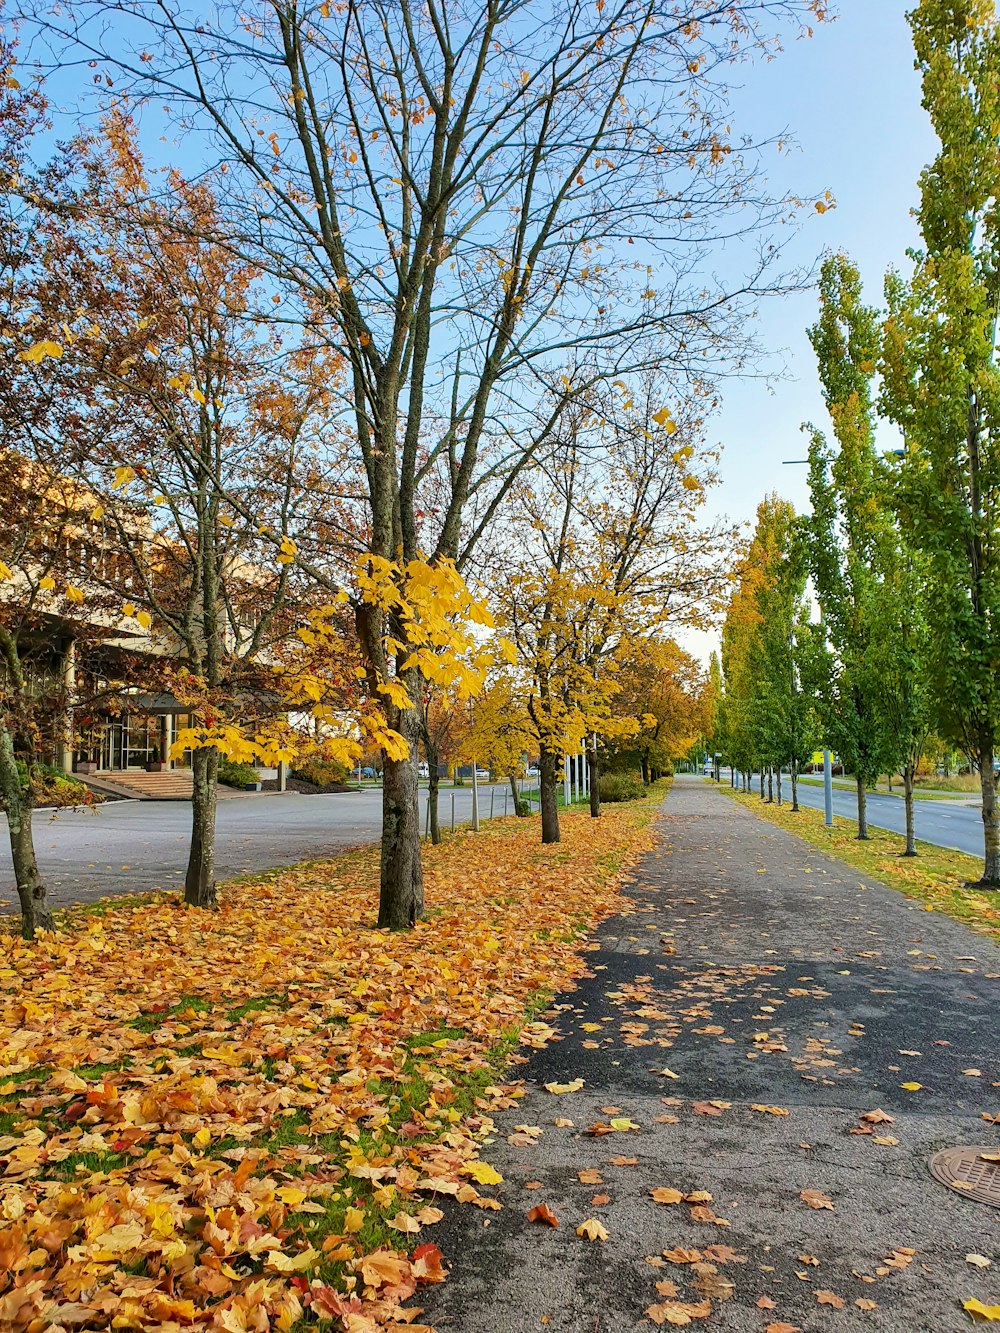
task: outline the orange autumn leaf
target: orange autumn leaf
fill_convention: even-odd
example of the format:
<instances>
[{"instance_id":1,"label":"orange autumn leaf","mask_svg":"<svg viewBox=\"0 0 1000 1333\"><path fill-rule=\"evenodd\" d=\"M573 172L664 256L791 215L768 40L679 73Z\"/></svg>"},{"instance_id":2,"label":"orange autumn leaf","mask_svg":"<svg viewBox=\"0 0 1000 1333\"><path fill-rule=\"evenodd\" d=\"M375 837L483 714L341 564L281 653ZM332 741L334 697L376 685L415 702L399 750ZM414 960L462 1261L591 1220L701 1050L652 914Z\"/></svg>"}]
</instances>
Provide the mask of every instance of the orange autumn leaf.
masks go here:
<instances>
[{"instance_id":1,"label":"orange autumn leaf","mask_svg":"<svg viewBox=\"0 0 1000 1333\"><path fill-rule=\"evenodd\" d=\"M548 1204L544 1202L533 1207L527 1211L526 1215L528 1222L542 1222L554 1227L558 1226L558 1219L549 1207Z\"/></svg>"}]
</instances>

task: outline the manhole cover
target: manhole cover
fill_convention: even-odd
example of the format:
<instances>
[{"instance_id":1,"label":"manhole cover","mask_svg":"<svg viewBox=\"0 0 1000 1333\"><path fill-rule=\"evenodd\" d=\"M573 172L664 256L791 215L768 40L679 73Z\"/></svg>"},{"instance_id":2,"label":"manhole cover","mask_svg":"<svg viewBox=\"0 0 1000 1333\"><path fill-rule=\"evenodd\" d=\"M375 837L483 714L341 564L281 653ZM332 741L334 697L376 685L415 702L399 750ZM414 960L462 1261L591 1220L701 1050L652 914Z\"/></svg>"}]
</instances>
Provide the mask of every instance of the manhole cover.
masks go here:
<instances>
[{"instance_id":1,"label":"manhole cover","mask_svg":"<svg viewBox=\"0 0 1000 1333\"><path fill-rule=\"evenodd\" d=\"M931 1174L935 1179L969 1199L1000 1208L1000 1162L982 1160L982 1154L997 1156L998 1151L996 1146L985 1145L968 1147L949 1147L938 1152L930 1159L929 1168Z\"/></svg>"}]
</instances>

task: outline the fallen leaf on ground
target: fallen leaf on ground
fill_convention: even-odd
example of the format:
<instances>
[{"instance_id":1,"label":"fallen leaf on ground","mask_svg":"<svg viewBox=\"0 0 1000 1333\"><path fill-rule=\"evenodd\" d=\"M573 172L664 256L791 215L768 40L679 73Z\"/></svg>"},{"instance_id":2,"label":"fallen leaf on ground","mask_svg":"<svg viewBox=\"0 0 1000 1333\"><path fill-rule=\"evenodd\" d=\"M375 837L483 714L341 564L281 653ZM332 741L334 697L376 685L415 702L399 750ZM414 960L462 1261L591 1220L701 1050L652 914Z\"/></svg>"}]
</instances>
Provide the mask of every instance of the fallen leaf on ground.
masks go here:
<instances>
[{"instance_id":1,"label":"fallen leaf on ground","mask_svg":"<svg viewBox=\"0 0 1000 1333\"><path fill-rule=\"evenodd\" d=\"M834 1210L834 1205L831 1199L825 1194L817 1190L811 1189L805 1189L800 1192L800 1199L804 1202L811 1208L815 1210L819 1210L823 1209Z\"/></svg>"},{"instance_id":2,"label":"fallen leaf on ground","mask_svg":"<svg viewBox=\"0 0 1000 1333\"><path fill-rule=\"evenodd\" d=\"M818 1304L831 1306L836 1309L843 1309L846 1303L844 1299L832 1292L827 1290L817 1290L815 1293Z\"/></svg>"},{"instance_id":3,"label":"fallen leaf on ground","mask_svg":"<svg viewBox=\"0 0 1000 1333\"><path fill-rule=\"evenodd\" d=\"M607 1241L609 1233L599 1220L595 1218L590 1218L581 1223L576 1229L576 1234L592 1242L599 1241Z\"/></svg>"},{"instance_id":4,"label":"fallen leaf on ground","mask_svg":"<svg viewBox=\"0 0 1000 1333\"><path fill-rule=\"evenodd\" d=\"M760 1309L772 1310L777 1308L777 1303L772 1299L766 1295L761 1295L755 1303L756 1307Z\"/></svg>"},{"instance_id":5,"label":"fallen leaf on ground","mask_svg":"<svg viewBox=\"0 0 1000 1333\"><path fill-rule=\"evenodd\" d=\"M987 1305L975 1298L971 1298L963 1302L963 1308L976 1319L988 1322L1000 1322L1000 1305Z\"/></svg>"},{"instance_id":6,"label":"fallen leaf on ground","mask_svg":"<svg viewBox=\"0 0 1000 1333\"><path fill-rule=\"evenodd\" d=\"M461 1169L463 1174L468 1175L479 1184L486 1185L493 1185L502 1183L504 1177L490 1165L483 1161L468 1162Z\"/></svg>"},{"instance_id":7,"label":"fallen leaf on ground","mask_svg":"<svg viewBox=\"0 0 1000 1333\"><path fill-rule=\"evenodd\" d=\"M970 1253L965 1256L966 1262L979 1268L987 1268L991 1266L991 1260L985 1256L975 1253Z\"/></svg>"},{"instance_id":8,"label":"fallen leaf on ground","mask_svg":"<svg viewBox=\"0 0 1000 1333\"><path fill-rule=\"evenodd\" d=\"M769 1323L765 1329L765 1333L803 1333L799 1326L794 1326L784 1322Z\"/></svg>"},{"instance_id":9,"label":"fallen leaf on ground","mask_svg":"<svg viewBox=\"0 0 1000 1333\"><path fill-rule=\"evenodd\" d=\"M578 1171L578 1179L581 1183L589 1185L597 1185L603 1183L603 1176L600 1169L593 1168L583 1169Z\"/></svg>"},{"instance_id":10,"label":"fallen leaf on ground","mask_svg":"<svg viewBox=\"0 0 1000 1333\"><path fill-rule=\"evenodd\" d=\"M533 1207L527 1212L526 1217L529 1222L543 1222L553 1227L558 1226L558 1219L546 1203L544 1202Z\"/></svg>"},{"instance_id":11,"label":"fallen leaf on ground","mask_svg":"<svg viewBox=\"0 0 1000 1333\"><path fill-rule=\"evenodd\" d=\"M854 1302L856 1307L864 1311L869 1311L878 1308L877 1302L869 1298L858 1297Z\"/></svg>"},{"instance_id":12,"label":"fallen leaf on ground","mask_svg":"<svg viewBox=\"0 0 1000 1333\"><path fill-rule=\"evenodd\" d=\"M549 1093L559 1095L578 1091L584 1087L584 1081L581 1077L564 1084L556 1082L550 1082L543 1085Z\"/></svg>"},{"instance_id":13,"label":"fallen leaf on ground","mask_svg":"<svg viewBox=\"0 0 1000 1333\"><path fill-rule=\"evenodd\" d=\"M684 1200L684 1196L682 1192L670 1187L658 1187L650 1190L650 1195L656 1203L669 1205L678 1204Z\"/></svg>"},{"instance_id":14,"label":"fallen leaf on ground","mask_svg":"<svg viewBox=\"0 0 1000 1333\"><path fill-rule=\"evenodd\" d=\"M687 1249L678 1246L671 1249L662 1251L663 1257L669 1262L680 1265L697 1263L702 1260L702 1252L696 1249Z\"/></svg>"},{"instance_id":15,"label":"fallen leaf on ground","mask_svg":"<svg viewBox=\"0 0 1000 1333\"><path fill-rule=\"evenodd\" d=\"M916 1091L920 1090L924 1087L921 1083L912 1081L904 1082L899 1085L902 1089L909 1091Z\"/></svg>"},{"instance_id":16,"label":"fallen leaf on ground","mask_svg":"<svg viewBox=\"0 0 1000 1333\"><path fill-rule=\"evenodd\" d=\"M786 1109L781 1107L764 1104L751 1104L751 1110L760 1113L766 1113L775 1116L787 1116L791 1113Z\"/></svg>"},{"instance_id":17,"label":"fallen leaf on ground","mask_svg":"<svg viewBox=\"0 0 1000 1333\"><path fill-rule=\"evenodd\" d=\"M618 1155L608 1158L609 1163L616 1166L632 1166L637 1165L638 1159L634 1157L629 1157Z\"/></svg>"},{"instance_id":18,"label":"fallen leaf on ground","mask_svg":"<svg viewBox=\"0 0 1000 1333\"><path fill-rule=\"evenodd\" d=\"M888 1114L879 1107L862 1115L861 1119L871 1124L894 1123L894 1117Z\"/></svg>"},{"instance_id":19,"label":"fallen leaf on ground","mask_svg":"<svg viewBox=\"0 0 1000 1333\"><path fill-rule=\"evenodd\" d=\"M698 1303L663 1303L650 1306L645 1313L657 1325L667 1324L678 1327L688 1326L694 1319L707 1319L711 1313L711 1305L709 1300Z\"/></svg>"}]
</instances>

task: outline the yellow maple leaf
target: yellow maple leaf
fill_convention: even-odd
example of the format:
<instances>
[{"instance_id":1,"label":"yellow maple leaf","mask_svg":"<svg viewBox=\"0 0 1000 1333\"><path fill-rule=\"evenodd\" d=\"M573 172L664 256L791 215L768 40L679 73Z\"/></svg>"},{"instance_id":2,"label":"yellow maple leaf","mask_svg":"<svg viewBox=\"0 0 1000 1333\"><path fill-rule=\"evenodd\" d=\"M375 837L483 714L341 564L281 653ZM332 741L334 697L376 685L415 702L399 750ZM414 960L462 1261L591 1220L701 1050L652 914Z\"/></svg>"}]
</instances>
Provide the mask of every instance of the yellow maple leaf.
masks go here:
<instances>
[{"instance_id":1,"label":"yellow maple leaf","mask_svg":"<svg viewBox=\"0 0 1000 1333\"><path fill-rule=\"evenodd\" d=\"M987 1305L975 1298L972 1298L963 1302L963 1308L975 1318L987 1322L1000 1322L1000 1305Z\"/></svg>"},{"instance_id":2,"label":"yellow maple leaf","mask_svg":"<svg viewBox=\"0 0 1000 1333\"><path fill-rule=\"evenodd\" d=\"M603 1242L607 1240L609 1233L597 1218L590 1218L581 1223L576 1229L576 1234L592 1242L599 1241Z\"/></svg>"},{"instance_id":3,"label":"yellow maple leaf","mask_svg":"<svg viewBox=\"0 0 1000 1333\"><path fill-rule=\"evenodd\" d=\"M50 340L44 340L35 344L30 348L19 354L19 359L29 363L38 364L46 358L56 358L61 357L63 349L61 344Z\"/></svg>"},{"instance_id":4,"label":"yellow maple leaf","mask_svg":"<svg viewBox=\"0 0 1000 1333\"><path fill-rule=\"evenodd\" d=\"M462 1173L471 1177L478 1183L484 1185L495 1185L503 1182L503 1176L487 1163L479 1160L467 1163L462 1168Z\"/></svg>"}]
</instances>

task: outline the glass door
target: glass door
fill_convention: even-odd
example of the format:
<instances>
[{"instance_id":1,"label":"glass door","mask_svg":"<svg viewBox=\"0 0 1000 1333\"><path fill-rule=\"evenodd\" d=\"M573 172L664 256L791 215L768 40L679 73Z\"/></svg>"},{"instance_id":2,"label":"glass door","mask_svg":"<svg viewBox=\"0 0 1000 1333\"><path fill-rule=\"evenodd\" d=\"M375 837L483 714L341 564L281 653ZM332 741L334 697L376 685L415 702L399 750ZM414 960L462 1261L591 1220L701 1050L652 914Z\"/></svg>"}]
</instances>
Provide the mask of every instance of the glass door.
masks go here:
<instances>
[{"instance_id":1,"label":"glass door","mask_svg":"<svg viewBox=\"0 0 1000 1333\"><path fill-rule=\"evenodd\" d=\"M123 768L145 769L158 738L158 729L155 723L146 717L130 716L125 721L126 736Z\"/></svg>"},{"instance_id":2,"label":"glass door","mask_svg":"<svg viewBox=\"0 0 1000 1333\"><path fill-rule=\"evenodd\" d=\"M101 741L100 768L106 770L118 770L124 767L126 731L126 724L122 719L106 719Z\"/></svg>"}]
</instances>

